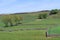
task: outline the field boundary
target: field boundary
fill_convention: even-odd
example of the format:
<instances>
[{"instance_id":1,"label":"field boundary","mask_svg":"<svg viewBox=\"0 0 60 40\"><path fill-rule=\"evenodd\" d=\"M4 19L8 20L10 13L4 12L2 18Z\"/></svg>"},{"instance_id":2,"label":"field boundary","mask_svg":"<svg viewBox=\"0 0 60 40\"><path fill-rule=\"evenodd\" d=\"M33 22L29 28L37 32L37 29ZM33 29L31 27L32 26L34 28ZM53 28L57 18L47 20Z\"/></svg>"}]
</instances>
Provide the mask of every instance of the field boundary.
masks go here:
<instances>
[{"instance_id":1,"label":"field boundary","mask_svg":"<svg viewBox=\"0 0 60 40\"><path fill-rule=\"evenodd\" d=\"M23 25L60 25L60 24L20 24Z\"/></svg>"},{"instance_id":2,"label":"field boundary","mask_svg":"<svg viewBox=\"0 0 60 40\"><path fill-rule=\"evenodd\" d=\"M48 34L48 32L46 32L46 37L60 37L60 34Z\"/></svg>"},{"instance_id":3,"label":"field boundary","mask_svg":"<svg viewBox=\"0 0 60 40\"><path fill-rule=\"evenodd\" d=\"M13 29L3 30L5 29L0 30L0 31L4 32L5 31L11 32L15 31L19 31L30 30L47 30L47 28L18 28L20 29L16 29L12 30Z\"/></svg>"},{"instance_id":4,"label":"field boundary","mask_svg":"<svg viewBox=\"0 0 60 40\"><path fill-rule=\"evenodd\" d=\"M60 34L47 34L47 37L60 37Z\"/></svg>"}]
</instances>

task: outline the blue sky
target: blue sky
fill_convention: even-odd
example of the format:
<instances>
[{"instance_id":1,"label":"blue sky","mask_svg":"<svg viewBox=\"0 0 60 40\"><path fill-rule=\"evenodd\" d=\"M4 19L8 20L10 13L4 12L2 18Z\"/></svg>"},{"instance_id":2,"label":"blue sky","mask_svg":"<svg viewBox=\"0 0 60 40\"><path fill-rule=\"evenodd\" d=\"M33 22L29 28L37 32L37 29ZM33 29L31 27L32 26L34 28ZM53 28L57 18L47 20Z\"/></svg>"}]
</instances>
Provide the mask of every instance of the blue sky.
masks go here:
<instances>
[{"instance_id":1,"label":"blue sky","mask_svg":"<svg viewBox=\"0 0 60 40\"><path fill-rule=\"evenodd\" d=\"M0 14L3 14L8 13L6 14L12 13L21 12L25 12L38 11L42 10L55 9L60 9L60 0L0 0Z\"/></svg>"}]
</instances>

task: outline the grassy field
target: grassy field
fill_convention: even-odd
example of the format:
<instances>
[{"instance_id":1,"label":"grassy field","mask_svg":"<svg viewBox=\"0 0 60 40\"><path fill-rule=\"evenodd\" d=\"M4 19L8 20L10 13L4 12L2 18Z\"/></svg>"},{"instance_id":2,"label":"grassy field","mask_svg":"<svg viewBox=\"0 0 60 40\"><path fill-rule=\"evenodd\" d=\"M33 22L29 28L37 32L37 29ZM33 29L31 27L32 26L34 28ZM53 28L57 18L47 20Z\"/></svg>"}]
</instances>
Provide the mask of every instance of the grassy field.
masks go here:
<instances>
[{"instance_id":1,"label":"grassy field","mask_svg":"<svg viewBox=\"0 0 60 40\"><path fill-rule=\"evenodd\" d=\"M53 27L49 27L48 32L48 34L59 34L60 36L60 25L57 25Z\"/></svg>"},{"instance_id":2,"label":"grassy field","mask_svg":"<svg viewBox=\"0 0 60 40\"><path fill-rule=\"evenodd\" d=\"M47 31L43 30L32 30L34 31L30 30L28 31L21 31L9 32L0 32L0 40L59 40L60 38L60 37L46 37L45 32Z\"/></svg>"},{"instance_id":3,"label":"grassy field","mask_svg":"<svg viewBox=\"0 0 60 40\"><path fill-rule=\"evenodd\" d=\"M47 30L21 30L23 31L19 30L18 29L23 28L21 29L26 28L48 28L48 34L60 34L60 14L59 13L55 15L48 16L48 18L46 19L37 19L39 14L41 13L34 13L36 14L32 13L34 14L30 13L32 14L18 14L23 17L23 21L21 21L22 24L17 25L19 26L6 27L4 27L4 25L1 21L2 20L0 20L0 36L0 40L60 40L60 37L46 37L46 34L45 34ZM19 31L11 31L13 32L5 31L1 31L4 30L16 30L16 29ZM40 12L43 13L49 13L47 12ZM1 17L3 16L0 16L0 19L1 19Z\"/></svg>"},{"instance_id":4,"label":"grassy field","mask_svg":"<svg viewBox=\"0 0 60 40\"><path fill-rule=\"evenodd\" d=\"M46 40L45 33L45 31L43 30L38 31L40 30L32 30L34 31L30 30L28 31L21 31L9 32L0 32L0 40Z\"/></svg>"}]
</instances>

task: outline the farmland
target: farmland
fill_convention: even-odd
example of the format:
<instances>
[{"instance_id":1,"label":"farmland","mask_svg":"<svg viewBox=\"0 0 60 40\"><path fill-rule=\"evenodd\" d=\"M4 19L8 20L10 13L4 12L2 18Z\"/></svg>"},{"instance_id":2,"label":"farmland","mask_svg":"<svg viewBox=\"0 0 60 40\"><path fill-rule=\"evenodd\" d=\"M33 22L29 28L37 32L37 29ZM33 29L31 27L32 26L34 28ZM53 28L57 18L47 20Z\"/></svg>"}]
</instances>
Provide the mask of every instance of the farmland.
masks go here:
<instances>
[{"instance_id":1,"label":"farmland","mask_svg":"<svg viewBox=\"0 0 60 40\"><path fill-rule=\"evenodd\" d=\"M48 32L48 34L54 34L55 33L55 34L60 34L60 14L59 14L60 12L58 14L55 14L55 15L49 15L47 19L38 19L38 15L41 14L41 13L44 14L44 13L49 13L49 12L36 12L36 13L28 13L28 14L15 14L15 15L19 15L23 17L23 20L21 21L22 24L20 24L18 26L13 26L11 27L9 26L9 27L4 27L4 23L2 23L2 21L0 20L0 40L60 40L60 37L46 37L46 31ZM34 28L40 28L41 30L28 30L31 29L31 28L34 29ZM2 19L2 16L0 16L0 19ZM46 30L43 30L43 28L46 28ZM24 29L27 29L27 30L24 30ZM20 29L22 29L21 31ZM15 31L13 31L14 29ZM47 30L48 29L48 30Z\"/></svg>"}]
</instances>

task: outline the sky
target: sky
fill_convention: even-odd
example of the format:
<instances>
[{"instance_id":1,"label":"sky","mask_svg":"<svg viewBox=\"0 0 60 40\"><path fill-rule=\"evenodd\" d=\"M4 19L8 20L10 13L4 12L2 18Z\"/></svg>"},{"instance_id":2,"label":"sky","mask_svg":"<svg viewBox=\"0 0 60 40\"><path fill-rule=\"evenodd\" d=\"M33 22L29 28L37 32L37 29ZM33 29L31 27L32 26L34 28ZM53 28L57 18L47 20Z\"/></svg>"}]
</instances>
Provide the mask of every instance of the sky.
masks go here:
<instances>
[{"instance_id":1,"label":"sky","mask_svg":"<svg viewBox=\"0 0 60 40\"><path fill-rule=\"evenodd\" d=\"M0 0L0 14L7 14L20 12L31 12L43 10L47 10L56 9L60 9L60 0Z\"/></svg>"}]
</instances>

